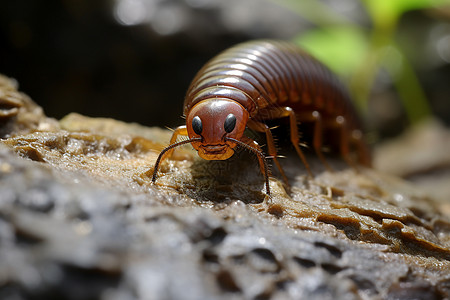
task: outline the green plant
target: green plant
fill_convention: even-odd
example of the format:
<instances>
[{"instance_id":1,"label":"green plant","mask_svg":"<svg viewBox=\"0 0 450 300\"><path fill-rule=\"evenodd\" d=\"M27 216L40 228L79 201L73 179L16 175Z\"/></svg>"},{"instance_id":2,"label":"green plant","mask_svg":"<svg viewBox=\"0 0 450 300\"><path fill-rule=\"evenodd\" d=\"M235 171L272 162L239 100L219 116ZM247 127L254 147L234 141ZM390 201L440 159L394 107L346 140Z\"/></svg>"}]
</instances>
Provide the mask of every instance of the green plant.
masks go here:
<instances>
[{"instance_id":1,"label":"green plant","mask_svg":"<svg viewBox=\"0 0 450 300\"><path fill-rule=\"evenodd\" d=\"M450 5L450 0L360 0L373 24L369 29L353 23L348 20L317 0L272 0L282 5L287 6L315 25L313 29L303 33L295 39L297 43L312 53L337 73L349 79L351 91L360 109L367 110L367 100L377 74L382 68L388 72L402 102L410 122L414 123L430 114L428 102L411 64L406 57L402 49L395 39L396 30L400 19L407 11L418 9L426 9Z\"/></svg>"}]
</instances>

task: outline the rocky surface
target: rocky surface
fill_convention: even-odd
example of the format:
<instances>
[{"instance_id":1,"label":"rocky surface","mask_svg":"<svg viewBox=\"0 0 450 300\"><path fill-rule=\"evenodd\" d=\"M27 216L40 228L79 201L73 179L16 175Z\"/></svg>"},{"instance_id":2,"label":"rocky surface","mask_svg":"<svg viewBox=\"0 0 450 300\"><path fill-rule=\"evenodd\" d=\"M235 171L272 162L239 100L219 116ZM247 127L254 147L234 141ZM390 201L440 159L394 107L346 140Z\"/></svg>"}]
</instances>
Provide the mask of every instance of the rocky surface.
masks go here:
<instances>
[{"instance_id":1,"label":"rocky surface","mask_svg":"<svg viewBox=\"0 0 450 300\"><path fill-rule=\"evenodd\" d=\"M290 154L283 162L292 187L287 190L275 175L271 180L272 198L265 196L263 179L258 170L256 159L246 152L240 152L228 161L209 162L199 159L189 147L178 149L172 159L163 162L157 183L152 185L149 177L156 157L170 137L170 131L105 119L94 119L72 114L57 122L46 117L30 99L17 91L8 79L0 77L0 110L4 111L0 149L0 299L450 299L450 222L438 203L426 193L400 178L370 169L351 170L339 160L329 160L336 170L328 173L313 155L309 159L316 177L308 179L298 157Z\"/></svg>"},{"instance_id":2,"label":"rocky surface","mask_svg":"<svg viewBox=\"0 0 450 300\"><path fill-rule=\"evenodd\" d=\"M376 148L375 163L376 168L382 171L404 178L418 186L437 201L441 211L450 217L450 150L450 131L441 123L434 119L427 119L411 128L399 137L393 140L386 141Z\"/></svg>"}]
</instances>

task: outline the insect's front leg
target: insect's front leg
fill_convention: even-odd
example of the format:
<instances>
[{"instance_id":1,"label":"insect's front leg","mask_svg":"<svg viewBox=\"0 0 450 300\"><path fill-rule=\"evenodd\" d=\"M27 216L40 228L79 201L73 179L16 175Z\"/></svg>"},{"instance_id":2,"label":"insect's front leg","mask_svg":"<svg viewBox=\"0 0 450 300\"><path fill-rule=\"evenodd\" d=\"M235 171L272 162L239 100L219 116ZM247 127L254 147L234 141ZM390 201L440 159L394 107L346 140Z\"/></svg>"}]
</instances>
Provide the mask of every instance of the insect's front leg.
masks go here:
<instances>
[{"instance_id":1,"label":"insect's front leg","mask_svg":"<svg viewBox=\"0 0 450 300\"><path fill-rule=\"evenodd\" d=\"M175 143L180 135L187 136L188 134L187 129L185 125L184 125L176 128L173 132L169 145L171 145ZM168 150L162 159L164 159L168 157L170 158L172 156L174 149L173 147L172 149Z\"/></svg>"},{"instance_id":2,"label":"insect's front leg","mask_svg":"<svg viewBox=\"0 0 450 300\"><path fill-rule=\"evenodd\" d=\"M179 135L188 135L187 132L186 126L180 126L175 129L175 130L172 135L169 146L162 150L159 155L155 162L153 169L152 182L156 182L157 172L160 164L166 157L171 156L175 147L191 142L191 140L181 141L183 142L176 143L176 141Z\"/></svg>"},{"instance_id":3,"label":"insect's front leg","mask_svg":"<svg viewBox=\"0 0 450 300\"><path fill-rule=\"evenodd\" d=\"M266 190L267 195L270 196L270 192L269 177L270 173L266 159L263 152L261 148L257 142L249 138L244 136L240 141L240 145L243 146L257 155L261 173L263 174L265 180Z\"/></svg>"}]
</instances>

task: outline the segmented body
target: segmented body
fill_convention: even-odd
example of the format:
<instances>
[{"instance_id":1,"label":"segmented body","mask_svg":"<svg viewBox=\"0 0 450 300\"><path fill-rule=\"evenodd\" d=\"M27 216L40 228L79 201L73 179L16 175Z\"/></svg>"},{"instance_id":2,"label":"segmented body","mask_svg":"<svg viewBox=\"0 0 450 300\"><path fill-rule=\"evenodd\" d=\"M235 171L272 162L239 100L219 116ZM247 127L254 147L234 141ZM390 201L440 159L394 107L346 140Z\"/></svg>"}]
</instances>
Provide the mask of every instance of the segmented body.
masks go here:
<instances>
[{"instance_id":1,"label":"segmented body","mask_svg":"<svg viewBox=\"0 0 450 300\"><path fill-rule=\"evenodd\" d=\"M291 140L308 171L309 167L299 146L300 137L297 128L297 121L314 123L313 147L321 160L327 165L321 151L324 132L335 130L341 154L349 163L353 164L350 155L352 151L357 153L359 163L370 166L370 156L368 148L362 139L361 124L347 91L332 72L320 62L290 42L267 40L260 40L237 45L224 51L211 60L198 72L187 91L184 107L187 123L176 130L170 144L173 144L179 134L189 135L192 145L199 151L199 155L206 159L226 159L231 155L229 150L238 145L245 145L260 156L262 151L256 142L244 136L242 126L266 133L268 153L273 159L286 181L284 173L277 159L277 152L270 129L264 122L268 120L289 117ZM225 118L241 114L240 110L245 110L231 128ZM260 159L261 170L264 174L265 159ZM266 184L268 184L266 169ZM227 112L228 106L231 113Z\"/></svg>"},{"instance_id":2,"label":"segmented body","mask_svg":"<svg viewBox=\"0 0 450 300\"><path fill-rule=\"evenodd\" d=\"M187 93L184 104L184 113L187 115L193 105L205 99L217 96L228 98L241 103L247 110L252 118L258 119L261 110L268 107L279 106L289 106L296 112L311 111L319 111L325 119L343 116L346 120L349 130L361 128L361 124L355 111L348 93L341 83L333 73L319 61L289 42L264 40L240 44L223 52L208 62L197 74L193 80ZM267 119L266 115L261 119Z\"/></svg>"}]
</instances>

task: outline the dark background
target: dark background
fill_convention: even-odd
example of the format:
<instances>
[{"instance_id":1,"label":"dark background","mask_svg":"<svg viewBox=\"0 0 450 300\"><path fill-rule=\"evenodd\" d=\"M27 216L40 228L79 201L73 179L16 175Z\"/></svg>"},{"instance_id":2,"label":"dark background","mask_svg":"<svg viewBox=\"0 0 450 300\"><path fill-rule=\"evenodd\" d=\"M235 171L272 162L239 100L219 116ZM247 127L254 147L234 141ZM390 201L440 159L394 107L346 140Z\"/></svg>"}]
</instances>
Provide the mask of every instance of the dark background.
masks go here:
<instances>
[{"instance_id":1,"label":"dark background","mask_svg":"<svg viewBox=\"0 0 450 300\"><path fill-rule=\"evenodd\" d=\"M0 11L0 72L17 80L21 90L43 107L47 115L59 119L72 111L94 117L106 117L153 126L167 126L174 127L183 123L181 118L184 93L194 75L205 62L220 51L239 42L257 38L271 38L290 39L315 26L310 22L277 1L237 0L222 1L218 0L61 0L37 1L16 0L2 1ZM410 46L409 55L435 116L450 125L450 11L417 10L404 15L398 28L399 39ZM380 137L392 136L401 132L409 125L390 81L382 78L375 83L368 106L389 105L383 111L391 112L372 116L369 126L379 132ZM354 6L342 13L358 25L370 28L371 23L358 1L347 0L340 3ZM130 17L123 8L127 5L135 9ZM326 5L333 1L320 1ZM144 11L146 16L138 15Z\"/></svg>"}]
</instances>

